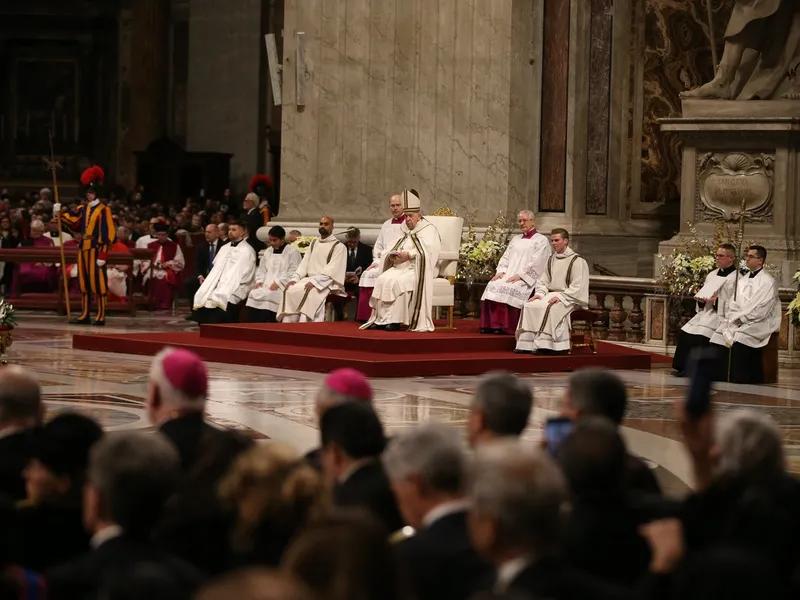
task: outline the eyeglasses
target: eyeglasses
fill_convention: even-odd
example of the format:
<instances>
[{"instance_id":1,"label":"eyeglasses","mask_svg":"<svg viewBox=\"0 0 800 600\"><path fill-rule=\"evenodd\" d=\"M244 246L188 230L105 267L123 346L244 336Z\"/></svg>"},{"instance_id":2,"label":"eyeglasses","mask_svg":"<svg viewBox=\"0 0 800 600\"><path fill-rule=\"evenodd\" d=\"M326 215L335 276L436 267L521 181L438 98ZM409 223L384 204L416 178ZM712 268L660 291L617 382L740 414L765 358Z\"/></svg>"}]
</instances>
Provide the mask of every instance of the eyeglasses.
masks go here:
<instances>
[{"instance_id":1,"label":"eyeglasses","mask_svg":"<svg viewBox=\"0 0 800 600\"><path fill-rule=\"evenodd\" d=\"M758 259L761 258L757 255L747 254L746 257L748 259Z\"/></svg>"}]
</instances>

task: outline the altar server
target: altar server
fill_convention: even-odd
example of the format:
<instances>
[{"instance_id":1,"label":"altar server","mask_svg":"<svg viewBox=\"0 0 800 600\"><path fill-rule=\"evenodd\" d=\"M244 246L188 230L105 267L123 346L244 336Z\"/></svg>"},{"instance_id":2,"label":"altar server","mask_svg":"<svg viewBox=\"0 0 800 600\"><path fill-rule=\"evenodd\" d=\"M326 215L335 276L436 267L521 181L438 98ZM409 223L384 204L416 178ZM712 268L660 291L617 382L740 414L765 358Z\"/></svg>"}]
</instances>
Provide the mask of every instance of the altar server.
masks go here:
<instances>
[{"instance_id":1,"label":"altar server","mask_svg":"<svg viewBox=\"0 0 800 600\"><path fill-rule=\"evenodd\" d=\"M61 204L57 203L53 205L54 215L60 216L62 223L73 230L82 232L80 249L78 253L78 279L82 302L82 310L75 323L80 324L90 324L90 299L95 298L97 305L97 314L93 325L101 326L105 325L105 316L108 292L108 283L106 266L107 254L116 237L116 229L110 208L100 200L99 195L104 178L104 171L96 165L85 170L82 174L80 180L85 190L85 202L72 211L61 213Z\"/></svg>"},{"instance_id":2,"label":"altar server","mask_svg":"<svg viewBox=\"0 0 800 600\"><path fill-rule=\"evenodd\" d=\"M284 322L308 322L324 320L325 302L329 294L345 296L344 285L347 258L345 245L332 236L334 221L330 216L323 216L319 222L319 237L313 241L307 250L299 266L284 290L281 306L277 320Z\"/></svg>"},{"instance_id":3,"label":"altar server","mask_svg":"<svg viewBox=\"0 0 800 600\"><path fill-rule=\"evenodd\" d=\"M749 246L746 256L746 265L751 273L739 279L735 300L730 301L726 317L720 324L711 338L711 343L729 349L730 357L727 351L722 351L724 358L722 362L719 377L735 383L759 384L764 382L763 349L768 343L772 334L780 329L782 315L777 282L764 268L767 252L764 247L757 245Z\"/></svg>"},{"instance_id":4,"label":"altar server","mask_svg":"<svg viewBox=\"0 0 800 600\"><path fill-rule=\"evenodd\" d=\"M522 233L512 238L498 264L495 275L487 285L481 300L481 313L480 332L486 334L506 334L513 335L519 322L522 307L530 297L536 283L543 272L551 253L549 239L535 230L535 219L532 211L526 210L519 213L518 222Z\"/></svg>"},{"instance_id":5,"label":"altar server","mask_svg":"<svg viewBox=\"0 0 800 600\"><path fill-rule=\"evenodd\" d=\"M247 298L247 322L263 322L274 323L282 301L284 289L296 271L302 260L302 254L293 246L285 242L286 233L284 228L280 226L274 226L268 230L268 247L262 257L255 276L255 285Z\"/></svg>"},{"instance_id":6,"label":"altar server","mask_svg":"<svg viewBox=\"0 0 800 600\"><path fill-rule=\"evenodd\" d=\"M372 250L372 264L362 273L359 283L358 305L356 317L357 321L365 322L369 319L372 309L370 305L370 301L375 283L381 272L380 266L384 253L389 252L403 235L401 227L405 221L405 216L403 210L402 196L398 194L391 197L389 206L392 217L382 224L378 237Z\"/></svg>"},{"instance_id":7,"label":"altar server","mask_svg":"<svg viewBox=\"0 0 800 600\"><path fill-rule=\"evenodd\" d=\"M707 276L704 284L694 297L697 304L695 316L681 329L673 361L673 368L678 376L683 376L689 355L693 348L706 346L710 343L710 339L727 314L729 302L733 297L736 284L736 251L732 244L722 244L716 251L715 256L717 269Z\"/></svg>"},{"instance_id":8,"label":"altar server","mask_svg":"<svg viewBox=\"0 0 800 600\"><path fill-rule=\"evenodd\" d=\"M155 252L152 262L152 279L151 275L151 260L142 260L140 267L143 278L143 284L147 284L148 279L153 287L153 299L155 310L166 310L172 307L178 284L178 275L185 266L185 260L180 246L175 242L169 239L169 226L165 223L158 222L154 226L156 241L148 244L147 249Z\"/></svg>"},{"instance_id":9,"label":"altar server","mask_svg":"<svg viewBox=\"0 0 800 600\"><path fill-rule=\"evenodd\" d=\"M230 224L229 231L230 242L222 246L215 258L212 269L201 285L194 297L192 315L187 319L202 323L238 322L242 303L247 297L254 283L256 268L256 252L246 240L248 236L245 221Z\"/></svg>"},{"instance_id":10,"label":"altar server","mask_svg":"<svg viewBox=\"0 0 800 600\"><path fill-rule=\"evenodd\" d=\"M554 229L551 233L551 244L553 252L542 275L536 284L533 298L525 303L518 329L516 333L517 341L515 352L528 352L546 354L569 352L570 346L570 313L577 308L587 308L589 299L589 269L585 260L568 247L569 235L565 229Z\"/></svg>"},{"instance_id":11,"label":"altar server","mask_svg":"<svg viewBox=\"0 0 800 600\"><path fill-rule=\"evenodd\" d=\"M434 330L432 315L433 284L441 247L441 240L438 230L420 214L420 196L414 189L403 191L402 198L405 222L401 227L402 236L388 252L384 252L380 267L381 273L376 281L370 303L373 310L369 320L360 328L365 329L383 328L389 331L398 331L401 326L408 326L408 331L427 332Z\"/></svg>"}]
</instances>

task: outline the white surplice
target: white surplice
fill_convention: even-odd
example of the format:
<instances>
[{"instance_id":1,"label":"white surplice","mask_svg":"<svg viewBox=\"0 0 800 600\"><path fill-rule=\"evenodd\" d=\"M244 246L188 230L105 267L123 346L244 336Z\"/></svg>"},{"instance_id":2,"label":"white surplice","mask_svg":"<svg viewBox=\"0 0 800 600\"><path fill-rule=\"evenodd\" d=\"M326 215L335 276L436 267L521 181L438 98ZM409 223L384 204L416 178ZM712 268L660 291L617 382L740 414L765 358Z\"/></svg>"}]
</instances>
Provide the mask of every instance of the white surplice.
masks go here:
<instances>
[{"instance_id":1,"label":"white surplice","mask_svg":"<svg viewBox=\"0 0 800 600\"><path fill-rule=\"evenodd\" d=\"M280 253L276 254L272 247L267 248L262 257L256 272L255 281L255 286L262 285L252 289L247 300L246 306L257 309L278 312L283 298L283 291L302 261L302 256L298 250L290 244L286 244ZM269 289L274 282L279 287L275 290Z\"/></svg>"},{"instance_id":2,"label":"white surplice","mask_svg":"<svg viewBox=\"0 0 800 600\"><path fill-rule=\"evenodd\" d=\"M733 296L736 283L736 272L734 268L726 275L720 275L722 269L714 271L708 275L703 286L697 293L696 298L711 298L715 293L718 297L716 303L703 303L697 302L696 313L692 319L682 327L682 331L692 335L699 335L710 339L728 313L729 303Z\"/></svg>"},{"instance_id":3,"label":"white surplice","mask_svg":"<svg viewBox=\"0 0 800 600\"><path fill-rule=\"evenodd\" d=\"M508 305L520 309L529 298L533 289L544 270L551 254L550 243L547 237L539 233L534 233L531 237L526 239L522 234L515 236L510 242L499 262L495 274L503 274L502 278L489 282L481 299ZM518 276L522 279L511 284L507 280L513 276Z\"/></svg>"},{"instance_id":4,"label":"white surplice","mask_svg":"<svg viewBox=\"0 0 800 600\"><path fill-rule=\"evenodd\" d=\"M569 315L575 308L588 308L589 294L589 270L587 262L569 247L563 254L552 254L544 271L534 288L534 295L542 296L542 299L527 301L523 308L519 326L516 333L518 350L535 351L541 349L545 350L564 351L570 348L570 326ZM550 298L557 298L556 302L550 304Z\"/></svg>"},{"instance_id":5,"label":"white surplice","mask_svg":"<svg viewBox=\"0 0 800 600\"><path fill-rule=\"evenodd\" d=\"M284 289L282 301L277 317L281 322L304 322L324 320L324 306L328 295L346 296L343 285L346 269L347 257L345 245L331 235L324 239L318 238L312 242L289 283L296 282ZM308 282L314 286L306 290Z\"/></svg>"},{"instance_id":6,"label":"white surplice","mask_svg":"<svg viewBox=\"0 0 800 600\"><path fill-rule=\"evenodd\" d=\"M782 313L777 282L766 270L761 269L752 278L750 274L739 278L736 299L730 301L726 318L722 321L710 339L712 343L729 347L738 342L752 348L760 348L766 346L772 334L780 329ZM732 325L737 320L742 323L738 326Z\"/></svg>"},{"instance_id":7,"label":"white surplice","mask_svg":"<svg viewBox=\"0 0 800 600\"><path fill-rule=\"evenodd\" d=\"M381 272L376 281L370 303L373 310L368 322L360 328L364 329L372 325L404 324L408 326L410 331L425 332L434 330L432 315L433 284L437 271L437 264L441 250L441 237L436 227L423 218L418 223L413 230L409 230L404 222L402 226L403 237L397 241L389 252L384 252L384 257L380 266ZM389 262L390 252L408 252L410 260L393 267Z\"/></svg>"},{"instance_id":8,"label":"white surplice","mask_svg":"<svg viewBox=\"0 0 800 600\"><path fill-rule=\"evenodd\" d=\"M402 228L404 223L393 224L392 219L389 219L383 223L375 244L373 247L373 261L369 268L362 273L359 283L359 287L366 287L373 288L377 279L381 272L380 266L385 254L389 252L403 235Z\"/></svg>"},{"instance_id":9,"label":"white surplice","mask_svg":"<svg viewBox=\"0 0 800 600\"><path fill-rule=\"evenodd\" d=\"M243 240L234 244L233 242L223 245L218 251L211 271L201 285L194 297L193 309L197 310L203 308L213 309L219 308L225 311L229 303L235 305L245 299L254 284L256 265L256 253L250 244Z\"/></svg>"}]
</instances>

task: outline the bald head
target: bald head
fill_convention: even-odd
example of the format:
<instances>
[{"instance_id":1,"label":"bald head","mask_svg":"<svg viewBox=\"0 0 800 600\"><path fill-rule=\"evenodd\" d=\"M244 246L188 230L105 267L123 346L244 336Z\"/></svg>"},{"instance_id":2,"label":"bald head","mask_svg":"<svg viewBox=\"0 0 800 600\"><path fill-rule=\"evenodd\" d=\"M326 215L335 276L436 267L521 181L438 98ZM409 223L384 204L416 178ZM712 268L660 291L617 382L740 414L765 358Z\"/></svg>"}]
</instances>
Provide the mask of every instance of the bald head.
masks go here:
<instances>
[{"instance_id":1,"label":"bald head","mask_svg":"<svg viewBox=\"0 0 800 600\"><path fill-rule=\"evenodd\" d=\"M0 369L0 429L11 427L32 427L37 425L41 422L43 414L43 408L41 400L41 390L38 382L22 368L17 366L8 366Z\"/></svg>"}]
</instances>

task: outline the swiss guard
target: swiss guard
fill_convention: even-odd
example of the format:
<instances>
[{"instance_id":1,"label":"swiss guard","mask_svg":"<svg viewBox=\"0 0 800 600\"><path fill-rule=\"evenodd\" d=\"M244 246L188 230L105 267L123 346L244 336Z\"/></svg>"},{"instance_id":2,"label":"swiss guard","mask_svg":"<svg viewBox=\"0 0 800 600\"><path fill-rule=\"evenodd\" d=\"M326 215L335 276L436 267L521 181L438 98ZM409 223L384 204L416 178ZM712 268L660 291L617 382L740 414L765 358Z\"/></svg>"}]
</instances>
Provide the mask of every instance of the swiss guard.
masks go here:
<instances>
[{"instance_id":1,"label":"swiss guard","mask_svg":"<svg viewBox=\"0 0 800 600\"><path fill-rule=\"evenodd\" d=\"M98 326L104 326L108 291L108 282L106 264L109 247L116 239L116 232L110 208L99 199L104 178L104 171L96 165L85 170L80 177L85 196L84 203L71 211L61 212L61 204L53 204L54 216L59 217L64 225L74 231L82 231L83 237L79 247L77 263L79 289L81 293L82 312L74 324L92 324ZM90 312L92 297L94 297L97 305L97 313L95 321L91 323Z\"/></svg>"}]
</instances>

